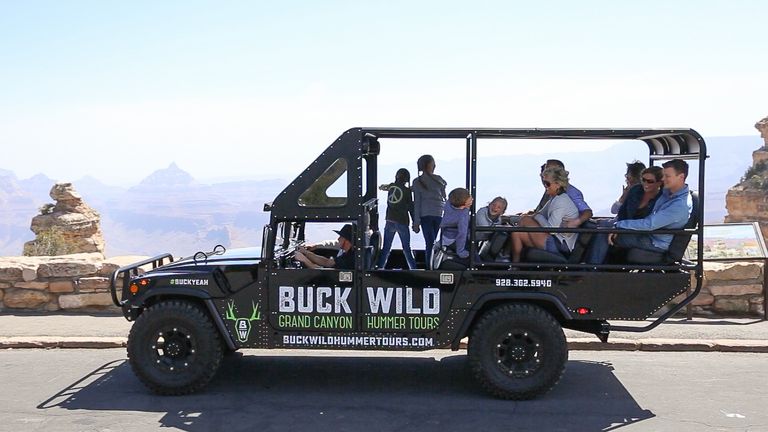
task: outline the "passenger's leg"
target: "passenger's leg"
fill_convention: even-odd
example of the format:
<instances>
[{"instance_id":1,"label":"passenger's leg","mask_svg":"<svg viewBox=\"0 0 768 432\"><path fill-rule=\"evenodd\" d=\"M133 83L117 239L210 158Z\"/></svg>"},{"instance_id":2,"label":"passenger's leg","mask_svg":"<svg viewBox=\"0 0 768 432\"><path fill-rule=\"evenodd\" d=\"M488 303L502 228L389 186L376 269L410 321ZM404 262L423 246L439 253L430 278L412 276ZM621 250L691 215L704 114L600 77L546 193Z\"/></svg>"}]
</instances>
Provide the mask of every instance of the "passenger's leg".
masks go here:
<instances>
[{"instance_id":1,"label":"passenger's leg","mask_svg":"<svg viewBox=\"0 0 768 432\"><path fill-rule=\"evenodd\" d=\"M431 262L432 250L434 244L439 230L442 217L434 216L423 216L421 219L421 226L425 241L425 268L429 268L429 263Z\"/></svg>"},{"instance_id":2,"label":"passenger's leg","mask_svg":"<svg viewBox=\"0 0 768 432\"><path fill-rule=\"evenodd\" d=\"M396 224L396 229L403 247L403 253L405 257L409 269L413 270L417 268L415 260L410 245L410 234L409 227L404 224Z\"/></svg>"},{"instance_id":3,"label":"passenger's leg","mask_svg":"<svg viewBox=\"0 0 768 432\"><path fill-rule=\"evenodd\" d=\"M547 239L551 237L550 233L542 232L532 232L528 233L529 235L531 244L525 246L532 247L542 249L546 249L546 245Z\"/></svg>"},{"instance_id":4,"label":"passenger's leg","mask_svg":"<svg viewBox=\"0 0 768 432\"><path fill-rule=\"evenodd\" d=\"M384 237L383 244L378 261L377 266L381 269L385 268L388 257L390 253L393 240L395 232L395 223L388 221L386 221L384 229Z\"/></svg>"},{"instance_id":5,"label":"passenger's leg","mask_svg":"<svg viewBox=\"0 0 768 432\"><path fill-rule=\"evenodd\" d=\"M523 215L520 219L518 223L518 227L540 227L537 221L532 217L528 215ZM532 240L531 240L529 235L534 233L523 232L518 240L528 241L522 246L533 247L539 247L537 246L533 246ZM508 254L510 255L514 255L514 248L515 250L514 241L511 234L507 244L504 248L505 251L509 251ZM514 261L514 258L512 262L520 262L518 261ZM520 247L520 251L522 251L522 247Z\"/></svg>"},{"instance_id":6,"label":"passenger's leg","mask_svg":"<svg viewBox=\"0 0 768 432\"><path fill-rule=\"evenodd\" d=\"M511 250L511 259L513 263L519 263L521 259L521 254L523 247L523 242L522 237L528 233L522 232L512 232L510 236Z\"/></svg>"},{"instance_id":7,"label":"passenger's leg","mask_svg":"<svg viewBox=\"0 0 768 432\"><path fill-rule=\"evenodd\" d=\"M585 261L588 264L601 264L605 261L609 248L608 237L609 235L605 233L596 233L591 241Z\"/></svg>"},{"instance_id":8,"label":"passenger's leg","mask_svg":"<svg viewBox=\"0 0 768 432\"><path fill-rule=\"evenodd\" d=\"M523 227L540 227L540 225L532 216L528 215L523 215L520 219L518 226Z\"/></svg>"}]
</instances>

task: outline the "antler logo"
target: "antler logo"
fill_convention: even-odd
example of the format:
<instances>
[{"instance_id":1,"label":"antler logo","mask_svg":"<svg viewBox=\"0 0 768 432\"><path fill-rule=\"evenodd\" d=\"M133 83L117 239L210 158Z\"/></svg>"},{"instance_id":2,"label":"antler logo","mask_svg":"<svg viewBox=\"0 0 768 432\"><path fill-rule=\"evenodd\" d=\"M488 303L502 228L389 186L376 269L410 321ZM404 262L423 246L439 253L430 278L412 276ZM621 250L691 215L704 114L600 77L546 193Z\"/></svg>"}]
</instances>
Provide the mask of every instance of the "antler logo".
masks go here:
<instances>
[{"instance_id":1,"label":"antler logo","mask_svg":"<svg viewBox=\"0 0 768 432\"><path fill-rule=\"evenodd\" d=\"M252 313L250 318L236 318L234 310L235 308L233 300L229 300L226 316L227 320L235 321L235 327L238 340L242 343L247 342L251 329L251 321L260 320L260 316L259 305L254 305L252 300Z\"/></svg>"}]
</instances>

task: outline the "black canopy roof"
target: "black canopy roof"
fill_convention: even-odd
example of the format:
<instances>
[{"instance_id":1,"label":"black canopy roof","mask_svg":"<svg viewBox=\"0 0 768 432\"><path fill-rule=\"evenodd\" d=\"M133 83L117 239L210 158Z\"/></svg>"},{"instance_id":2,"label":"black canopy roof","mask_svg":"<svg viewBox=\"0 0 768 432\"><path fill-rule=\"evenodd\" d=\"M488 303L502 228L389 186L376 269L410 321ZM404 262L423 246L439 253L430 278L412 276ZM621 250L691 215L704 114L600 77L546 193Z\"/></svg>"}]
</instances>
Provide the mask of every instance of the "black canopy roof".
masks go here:
<instances>
[{"instance_id":1,"label":"black canopy roof","mask_svg":"<svg viewBox=\"0 0 768 432\"><path fill-rule=\"evenodd\" d=\"M442 129L436 128L361 128L363 133L371 134L379 138L466 138L473 134L476 138L523 139L596 139L641 140L647 144L652 159L666 159L678 157L685 159L695 159L702 155L706 155L705 143L700 134L692 129L658 129L654 128L638 129L569 129L535 128L531 129L455 128Z\"/></svg>"}]
</instances>

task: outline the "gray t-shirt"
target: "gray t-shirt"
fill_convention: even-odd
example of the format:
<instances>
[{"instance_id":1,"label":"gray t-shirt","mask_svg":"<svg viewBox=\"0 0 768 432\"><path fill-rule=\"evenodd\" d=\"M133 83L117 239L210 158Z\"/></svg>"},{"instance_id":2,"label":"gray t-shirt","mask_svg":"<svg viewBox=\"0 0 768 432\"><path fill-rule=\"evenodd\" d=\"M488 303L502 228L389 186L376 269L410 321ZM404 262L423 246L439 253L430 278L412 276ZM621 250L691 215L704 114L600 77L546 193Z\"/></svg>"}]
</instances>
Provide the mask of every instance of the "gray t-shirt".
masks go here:
<instances>
[{"instance_id":1,"label":"gray t-shirt","mask_svg":"<svg viewBox=\"0 0 768 432\"><path fill-rule=\"evenodd\" d=\"M563 218L578 218L579 212L573 201L567 193L562 193L549 199L539 211L534 215L534 219L543 227L561 227ZM573 250L577 237L577 233L555 233L553 234L557 239L565 241L569 250Z\"/></svg>"}]
</instances>

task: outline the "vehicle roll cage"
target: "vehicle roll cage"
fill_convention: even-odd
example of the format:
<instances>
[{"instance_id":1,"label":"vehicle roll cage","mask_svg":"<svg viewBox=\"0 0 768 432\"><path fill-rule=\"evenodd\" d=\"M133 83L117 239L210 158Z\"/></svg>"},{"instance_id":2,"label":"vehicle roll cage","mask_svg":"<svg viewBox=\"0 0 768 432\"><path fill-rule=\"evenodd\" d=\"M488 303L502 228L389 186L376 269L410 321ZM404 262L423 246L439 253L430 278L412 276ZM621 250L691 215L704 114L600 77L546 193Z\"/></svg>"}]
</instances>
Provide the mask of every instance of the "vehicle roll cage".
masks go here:
<instances>
[{"instance_id":1,"label":"vehicle roll cage","mask_svg":"<svg viewBox=\"0 0 768 432\"><path fill-rule=\"evenodd\" d=\"M654 230L653 234L694 234L703 239L704 191L706 145L700 134L692 129L561 129L539 128L517 129L467 128L353 128L344 132L311 164L278 195L273 202L265 205L264 210L270 212L271 226L276 227L280 221L309 221L342 222L356 219L359 226L363 226L369 213L376 212L377 181L377 160L381 139L464 139L466 144L466 188L476 197L478 139L499 139L626 140L641 140L648 146L650 167L675 158L698 161L698 192L701 198L695 207L697 227L674 230ZM698 241L696 256L689 261L683 259L673 265L667 263L651 264L604 264L596 265L565 263L514 263L521 270L545 269L559 271L590 269L612 271L696 271L696 289L661 318L640 331L649 330L691 302L701 289L703 269L703 241ZM325 170L340 159L344 159L348 168L347 197L343 205L334 207L301 206L296 200ZM615 229L575 228L527 228L502 226L476 227L474 221L476 210L474 202L471 209L470 249L468 270L509 270L510 263L481 262L476 259L478 250L476 232L523 231L590 233L603 233L620 232ZM356 248L356 270L363 271L364 253L361 248ZM364 229L356 231L356 244L364 244ZM615 331L639 331L636 327L612 327ZM651 231L632 231L632 234L643 234Z\"/></svg>"},{"instance_id":2,"label":"vehicle roll cage","mask_svg":"<svg viewBox=\"0 0 768 432\"><path fill-rule=\"evenodd\" d=\"M466 140L466 185L472 195L476 197L477 155L478 139L564 139L641 140L647 145L649 152L649 167L660 161L678 159L698 161L698 192L701 198L695 208L697 224L695 228L646 231L633 230L630 234L683 234L696 235L698 239L696 255L691 262L681 258L680 264L601 264L543 263L523 262L514 264L521 270L533 270L543 268L554 270L582 270L631 271L694 271L696 275L696 287L680 302L646 327L612 326L613 330L634 332L650 330L689 304L701 290L703 273L703 229L706 147L704 140L699 133L692 129L478 129L430 129L362 128L359 133L368 139L395 138L399 139L418 138L424 139L435 138L439 139L454 138ZM481 262L477 260L476 232L506 232L519 231L542 232L607 233L620 232L627 234L627 230L586 228L529 228L504 226L476 227L474 221L476 210L474 202L471 209L469 269L509 269L510 263Z\"/></svg>"}]
</instances>

